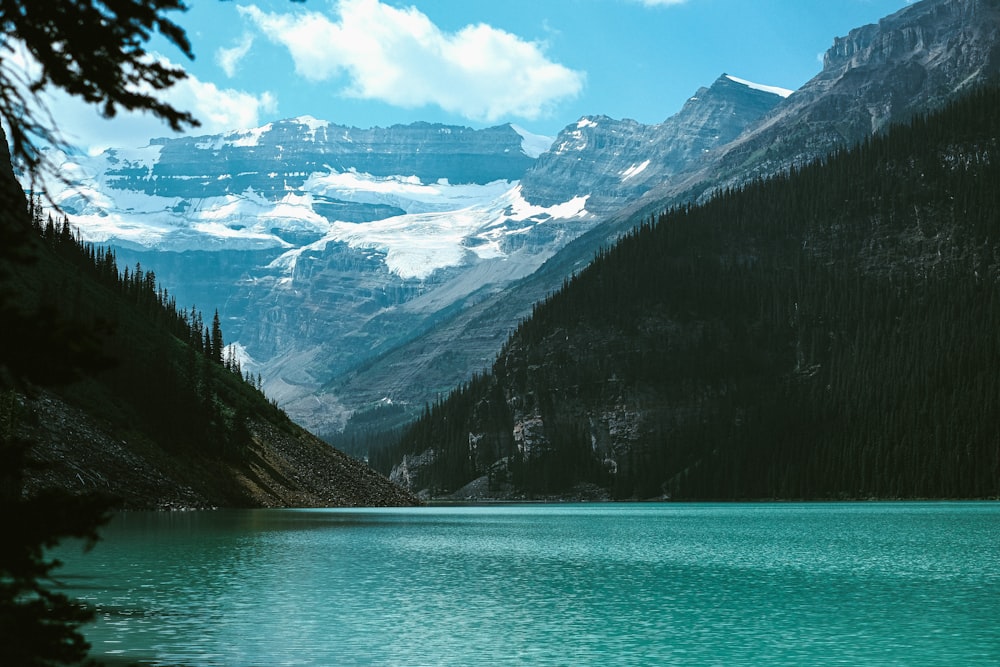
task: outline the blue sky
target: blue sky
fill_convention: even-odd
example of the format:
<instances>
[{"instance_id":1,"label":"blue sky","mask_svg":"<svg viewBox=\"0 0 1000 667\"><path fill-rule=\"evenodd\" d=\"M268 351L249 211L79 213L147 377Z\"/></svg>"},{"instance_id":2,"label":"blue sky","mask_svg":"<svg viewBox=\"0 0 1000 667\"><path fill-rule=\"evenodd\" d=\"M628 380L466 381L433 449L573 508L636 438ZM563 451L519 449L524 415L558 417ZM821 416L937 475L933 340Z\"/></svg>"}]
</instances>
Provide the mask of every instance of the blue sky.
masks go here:
<instances>
[{"instance_id":1,"label":"blue sky","mask_svg":"<svg viewBox=\"0 0 1000 667\"><path fill-rule=\"evenodd\" d=\"M758 83L795 89L820 71L822 55L837 37L907 6L908 0L430 0L189 0L190 11L171 15L186 29L197 58L192 62L158 39L150 45L162 56L189 69L190 79L169 94L170 99L203 120L197 135L259 125L280 118L308 115L340 124L366 127L422 120L483 127L512 121L532 132L553 136L583 115L602 114L656 124L678 111L687 98L725 72ZM118 118L114 123L99 122L93 112L56 98L56 115L68 138L88 148L110 145L142 146L152 136L170 136L168 128L147 117Z\"/></svg>"}]
</instances>

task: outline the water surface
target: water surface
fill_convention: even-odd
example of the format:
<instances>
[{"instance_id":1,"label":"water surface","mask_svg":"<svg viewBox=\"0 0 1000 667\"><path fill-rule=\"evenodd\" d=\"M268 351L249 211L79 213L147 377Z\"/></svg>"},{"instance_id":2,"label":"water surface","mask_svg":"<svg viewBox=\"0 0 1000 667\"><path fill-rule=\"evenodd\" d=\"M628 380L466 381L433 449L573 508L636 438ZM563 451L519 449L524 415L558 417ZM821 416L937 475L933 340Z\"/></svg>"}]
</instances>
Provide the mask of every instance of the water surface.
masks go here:
<instances>
[{"instance_id":1,"label":"water surface","mask_svg":"<svg viewBox=\"0 0 1000 667\"><path fill-rule=\"evenodd\" d=\"M154 666L181 663L195 667L301 665L1000 665L1000 503L841 503L835 504L596 504L329 510L270 510L123 514L115 518L94 552L61 551L68 592L97 606L99 619L85 631L97 656L121 656Z\"/></svg>"}]
</instances>

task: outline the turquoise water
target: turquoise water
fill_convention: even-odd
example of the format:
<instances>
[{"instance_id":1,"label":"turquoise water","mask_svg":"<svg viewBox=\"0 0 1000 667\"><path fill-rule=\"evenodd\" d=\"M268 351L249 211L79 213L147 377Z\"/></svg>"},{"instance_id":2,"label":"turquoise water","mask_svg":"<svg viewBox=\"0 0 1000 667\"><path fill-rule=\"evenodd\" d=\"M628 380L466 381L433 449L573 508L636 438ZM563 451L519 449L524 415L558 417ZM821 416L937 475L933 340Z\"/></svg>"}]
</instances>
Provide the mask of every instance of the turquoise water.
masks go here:
<instances>
[{"instance_id":1,"label":"turquoise water","mask_svg":"<svg viewBox=\"0 0 1000 667\"><path fill-rule=\"evenodd\" d=\"M97 656L124 656L143 663L204 666L348 665L1000 665L1000 503L847 503L843 504L583 504L348 510L273 510L122 514L106 529L106 538L90 555L64 549L64 579L71 593L98 607L98 620L85 631Z\"/></svg>"}]
</instances>

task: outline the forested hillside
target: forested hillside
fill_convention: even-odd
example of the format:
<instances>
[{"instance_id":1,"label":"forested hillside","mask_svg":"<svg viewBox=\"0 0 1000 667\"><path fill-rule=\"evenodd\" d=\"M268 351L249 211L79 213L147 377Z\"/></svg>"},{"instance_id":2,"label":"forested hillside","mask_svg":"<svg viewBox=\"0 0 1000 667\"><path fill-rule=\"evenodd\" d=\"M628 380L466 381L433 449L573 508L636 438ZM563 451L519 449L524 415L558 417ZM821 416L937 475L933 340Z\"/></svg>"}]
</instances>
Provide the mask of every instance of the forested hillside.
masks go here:
<instances>
[{"instance_id":1,"label":"forested hillside","mask_svg":"<svg viewBox=\"0 0 1000 667\"><path fill-rule=\"evenodd\" d=\"M601 485L617 498L810 498L985 497L1000 493L1000 257L1000 90L989 87L956 101L943 110L787 174L718 194L705 204L674 209L639 227L539 305L511 338L491 369L425 412L393 449L374 461L381 470L433 494L447 494L478 478L495 494L564 492L583 481Z\"/></svg>"},{"instance_id":2,"label":"forested hillside","mask_svg":"<svg viewBox=\"0 0 1000 667\"><path fill-rule=\"evenodd\" d=\"M47 488L111 494L131 508L168 507L396 504L413 501L380 476L303 431L259 391L259 380L241 372L239 361L227 353L217 313L209 322L196 307L180 308L152 272L140 266L119 268L113 251L80 242L68 220L45 215L36 200L25 211L5 211L4 222L19 239L19 261L4 254L3 312L0 421L4 437L34 441L21 484L28 496Z\"/></svg>"}]
</instances>

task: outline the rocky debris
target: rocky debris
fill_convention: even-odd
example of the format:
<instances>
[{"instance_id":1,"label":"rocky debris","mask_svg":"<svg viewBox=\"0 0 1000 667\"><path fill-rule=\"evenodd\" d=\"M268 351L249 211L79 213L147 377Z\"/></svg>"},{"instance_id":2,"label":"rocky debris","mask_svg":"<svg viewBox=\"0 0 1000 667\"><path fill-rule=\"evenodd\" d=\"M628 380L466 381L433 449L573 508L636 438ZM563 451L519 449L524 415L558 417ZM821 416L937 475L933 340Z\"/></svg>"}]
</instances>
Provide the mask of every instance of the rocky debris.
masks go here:
<instances>
[{"instance_id":1,"label":"rocky debris","mask_svg":"<svg viewBox=\"0 0 1000 667\"><path fill-rule=\"evenodd\" d=\"M172 471L173 463L153 446L134 435L121 436L53 395L41 394L34 398L18 397L18 413L15 423L18 434L34 443L29 454L30 465L24 481L24 493L29 496L47 488L62 488L74 493L102 492L120 498L125 509L198 509L215 507L213 501L176 478Z\"/></svg>"},{"instance_id":2,"label":"rocky debris","mask_svg":"<svg viewBox=\"0 0 1000 667\"><path fill-rule=\"evenodd\" d=\"M16 397L16 433L35 442L29 455L32 462L24 481L24 494L31 495L53 486L76 492L102 492L119 498L123 509L204 509L220 507L287 507L396 506L418 504L415 498L359 461L353 459L296 426L280 427L259 420L250 425L253 443L241 461L223 461L191 452L169 452L137 432L122 432L96 420L52 394L42 393L33 398Z\"/></svg>"},{"instance_id":3,"label":"rocky debris","mask_svg":"<svg viewBox=\"0 0 1000 667\"><path fill-rule=\"evenodd\" d=\"M363 463L330 446L302 429L296 428L290 433L265 422L257 422L251 429L256 447L253 453L251 468L261 482L254 486L262 492L259 498L261 506L402 506L419 504L411 495Z\"/></svg>"}]
</instances>

